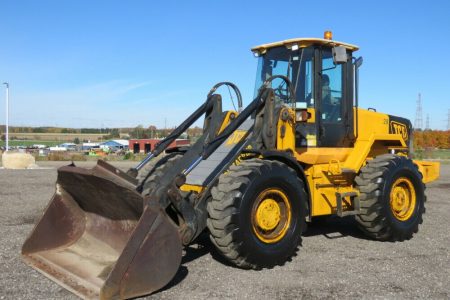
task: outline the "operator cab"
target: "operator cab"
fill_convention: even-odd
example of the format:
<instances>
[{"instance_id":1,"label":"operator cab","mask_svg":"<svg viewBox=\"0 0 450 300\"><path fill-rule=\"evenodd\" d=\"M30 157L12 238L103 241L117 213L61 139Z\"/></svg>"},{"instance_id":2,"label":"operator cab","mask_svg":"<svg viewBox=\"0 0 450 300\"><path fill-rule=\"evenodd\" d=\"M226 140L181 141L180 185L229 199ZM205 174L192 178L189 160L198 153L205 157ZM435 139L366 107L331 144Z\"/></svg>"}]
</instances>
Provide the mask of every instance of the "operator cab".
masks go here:
<instances>
[{"instance_id":1,"label":"operator cab","mask_svg":"<svg viewBox=\"0 0 450 300\"><path fill-rule=\"evenodd\" d=\"M290 79L295 95L295 103L289 95L289 90L284 80L278 78L273 80L271 84L278 101L285 105L292 107L296 112L296 148L307 147L351 147L355 139L353 120L354 92L354 65L351 54L359 48L353 45L331 40L331 32L326 32L325 39L309 38L292 39L254 47L252 50L259 59L257 73L255 94L266 79L275 75L283 75Z\"/></svg>"}]
</instances>

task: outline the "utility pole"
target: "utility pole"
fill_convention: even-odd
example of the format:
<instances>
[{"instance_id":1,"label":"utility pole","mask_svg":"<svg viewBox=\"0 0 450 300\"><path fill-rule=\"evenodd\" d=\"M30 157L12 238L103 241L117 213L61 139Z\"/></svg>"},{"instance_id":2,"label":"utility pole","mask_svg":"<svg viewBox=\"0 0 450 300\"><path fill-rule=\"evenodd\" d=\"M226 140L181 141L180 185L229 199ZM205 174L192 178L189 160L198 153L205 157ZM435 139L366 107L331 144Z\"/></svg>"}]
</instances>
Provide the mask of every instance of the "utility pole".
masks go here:
<instances>
[{"instance_id":1,"label":"utility pole","mask_svg":"<svg viewBox=\"0 0 450 300\"><path fill-rule=\"evenodd\" d=\"M2 83L6 86L6 153L9 149L9 83L7 82Z\"/></svg>"},{"instance_id":2,"label":"utility pole","mask_svg":"<svg viewBox=\"0 0 450 300\"><path fill-rule=\"evenodd\" d=\"M427 114L426 119L426 123L425 130L430 130L430 119L429 114Z\"/></svg>"}]
</instances>

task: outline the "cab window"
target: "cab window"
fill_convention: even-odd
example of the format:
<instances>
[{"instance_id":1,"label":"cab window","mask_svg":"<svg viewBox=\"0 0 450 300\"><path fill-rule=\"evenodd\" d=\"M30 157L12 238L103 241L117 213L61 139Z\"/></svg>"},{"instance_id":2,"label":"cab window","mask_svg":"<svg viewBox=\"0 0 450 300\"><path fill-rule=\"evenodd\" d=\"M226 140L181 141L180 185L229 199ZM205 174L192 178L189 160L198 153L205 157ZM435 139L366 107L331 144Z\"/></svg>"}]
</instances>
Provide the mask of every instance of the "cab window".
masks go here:
<instances>
[{"instance_id":1,"label":"cab window","mask_svg":"<svg viewBox=\"0 0 450 300\"><path fill-rule=\"evenodd\" d=\"M255 90L255 96L264 81L271 76L278 75L286 76L292 83L295 94L296 108L314 107L313 77L313 67L314 47L303 48L296 50L287 49L286 47L277 47L267 50L266 54L262 55L259 60ZM291 104L291 100L288 96L289 92L284 80L277 78L272 81L271 86L274 90L274 94L286 104Z\"/></svg>"},{"instance_id":2,"label":"cab window","mask_svg":"<svg viewBox=\"0 0 450 300\"><path fill-rule=\"evenodd\" d=\"M296 78L294 89L296 92L296 107L301 108L314 107L313 75L313 68L314 48L310 47L302 49L302 50L295 59L299 60L299 67L295 71L298 75L293 78Z\"/></svg>"},{"instance_id":3,"label":"cab window","mask_svg":"<svg viewBox=\"0 0 450 300\"><path fill-rule=\"evenodd\" d=\"M322 71L320 76L321 78L321 99L320 112L322 121L326 123L334 123L342 121L342 111L343 89L343 70L342 65L335 65L333 61L331 50L327 49L322 51Z\"/></svg>"}]
</instances>

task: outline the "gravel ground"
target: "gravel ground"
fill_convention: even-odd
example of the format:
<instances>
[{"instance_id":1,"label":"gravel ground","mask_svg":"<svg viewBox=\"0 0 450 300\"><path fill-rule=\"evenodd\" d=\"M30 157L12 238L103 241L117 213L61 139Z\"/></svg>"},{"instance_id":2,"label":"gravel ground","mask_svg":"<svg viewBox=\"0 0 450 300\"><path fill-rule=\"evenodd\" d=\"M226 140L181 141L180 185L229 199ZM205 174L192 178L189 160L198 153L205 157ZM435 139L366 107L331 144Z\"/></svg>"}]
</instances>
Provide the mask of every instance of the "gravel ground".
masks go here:
<instances>
[{"instance_id":1,"label":"gravel ground","mask_svg":"<svg viewBox=\"0 0 450 300\"><path fill-rule=\"evenodd\" d=\"M427 187L427 212L419 232L412 240L401 243L378 242L366 239L356 228L352 218L339 219L335 218L309 226L298 255L284 266L269 270L255 271L242 270L229 266L220 258L206 238L188 248L179 271L169 287L144 299L238 299L335 298L402 299L419 298L450 299L450 165L442 165L441 178ZM47 162L39 164L48 169L28 170L0 170L0 299L77 299L73 295L24 264L19 255L21 246L39 216L53 194L56 177L56 167L65 163ZM114 163L125 170L132 165L125 163ZM88 167L91 162L79 164Z\"/></svg>"}]
</instances>

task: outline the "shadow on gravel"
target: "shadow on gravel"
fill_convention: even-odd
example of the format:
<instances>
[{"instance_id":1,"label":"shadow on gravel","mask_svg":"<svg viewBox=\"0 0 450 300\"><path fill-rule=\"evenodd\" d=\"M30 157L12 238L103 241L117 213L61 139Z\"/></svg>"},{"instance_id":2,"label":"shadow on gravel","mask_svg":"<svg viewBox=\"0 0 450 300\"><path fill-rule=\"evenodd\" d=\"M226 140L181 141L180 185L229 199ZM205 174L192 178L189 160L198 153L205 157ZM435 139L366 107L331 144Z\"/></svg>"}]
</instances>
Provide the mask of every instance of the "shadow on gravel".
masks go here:
<instances>
[{"instance_id":1,"label":"shadow on gravel","mask_svg":"<svg viewBox=\"0 0 450 300\"><path fill-rule=\"evenodd\" d=\"M153 295L157 294L161 292L169 289L177 285L183 281L187 276L189 272L185 264L195 260L213 251L213 246L209 240L207 233L202 233L196 240L193 244L185 248L185 253L182 258L180 267L174 277L166 286L159 290L151 294Z\"/></svg>"},{"instance_id":2,"label":"shadow on gravel","mask_svg":"<svg viewBox=\"0 0 450 300\"><path fill-rule=\"evenodd\" d=\"M308 227L306 231L303 235L305 237L309 237L313 236L322 235L329 239L335 239L350 236L355 238L368 240L369 238L366 236L358 229L357 224L353 217L351 216L340 218L336 216L327 216L325 217L318 217L314 218L312 222L308 224Z\"/></svg>"},{"instance_id":3,"label":"shadow on gravel","mask_svg":"<svg viewBox=\"0 0 450 300\"><path fill-rule=\"evenodd\" d=\"M185 264L195 260L205 255L210 252L213 247L206 234L205 235L205 236L202 235L199 239L194 242L194 244L184 249L186 250L185 254L182 258L181 265Z\"/></svg>"},{"instance_id":4,"label":"shadow on gravel","mask_svg":"<svg viewBox=\"0 0 450 300\"><path fill-rule=\"evenodd\" d=\"M193 246L186 248L186 252L182 259L182 264L188 263L205 255L209 253L214 260L223 265L231 267L236 268L236 266L232 264L223 256L218 252L216 248L210 240L209 233L206 229L194 242ZM196 246L196 248L193 247Z\"/></svg>"},{"instance_id":5,"label":"shadow on gravel","mask_svg":"<svg viewBox=\"0 0 450 300\"><path fill-rule=\"evenodd\" d=\"M313 222L309 223L306 232L302 235L305 237L311 237L321 235L329 239L336 239L350 236L358 239L371 240L359 230L356 222L352 216L342 218L335 216L328 216L324 217L317 217L313 219ZM209 233L205 230L197 239L194 244L197 248L191 247L186 248L186 253L182 259L182 264L188 263L200 257L210 253L214 260L223 265L236 268L235 266L228 261L225 257L223 257L209 239Z\"/></svg>"},{"instance_id":6,"label":"shadow on gravel","mask_svg":"<svg viewBox=\"0 0 450 300\"><path fill-rule=\"evenodd\" d=\"M450 189L450 183L439 183L441 184L437 184L436 187L442 189Z\"/></svg>"},{"instance_id":7,"label":"shadow on gravel","mask_svg":"<svg viewBox=\"0 0 450 300\"><path fill-rule=\"evenodd\" d=\"M206 255L204 254L210 253L213 259L223 265L233 267L235 268L236 266L232 264L224 257L218 252L216 248L211 241L209 237L209 232L205 231L197 238L196 242L198 243L198 247L201 247L203 253L201 256ZM189 260L190 261L193 259Z\"/></svg>"},{"instance_id":8,"label":"shadow on gravel","mask_svg":"<svg viewBox=\"0 0 450 300\"><path fill-rule=\"evenodd\" d=\"M218 252L214 245L210 242L210 252L213 259L219 263L226 266L234 268L239 268L237 266L231 263L223 256Z\"/></svg>"},{"instance_id":9,"label":"shadow on gravel","mask_svg":"<svg viewBox=\"0 0 450 300\"><path fill-rule=\"evenodd\" d=\"M188 274L188 270L186 266L181 265L178 270L174 277L166 286L159 290L151 294L152 295L154 295L166 290L168 290L173 287L177 285L183 281L187 276ZM137 299L139 298L135 298L133 299ZM147 296L142 296L145 297Z\"/></svg>"},{"instance_id":10,"label":"shadow on gravel","mask_svg":"<svg viewBox=\"0 0 450 300\"><path fill-rule=\"evenodd\" d=\"M305 237L311 237L313 236L322 235L329 239L335 239L349 236L361 239L369 239L357 228L357 224L351 216L342 218L333 216L329 217L325 217L315 218L312 223L309 223L307 231L302 235ZM182 282L187 276L189 272L185 264L189 263L209 253L210 253L213 259L219 263L226 266L235 267L219 253L209 239L209 233L203 232L191 246L185 248L185 253L182 258L181 264L174 278L163 288L151 294L154 295L171 288Z\"/></svg>"}]
</instances>

